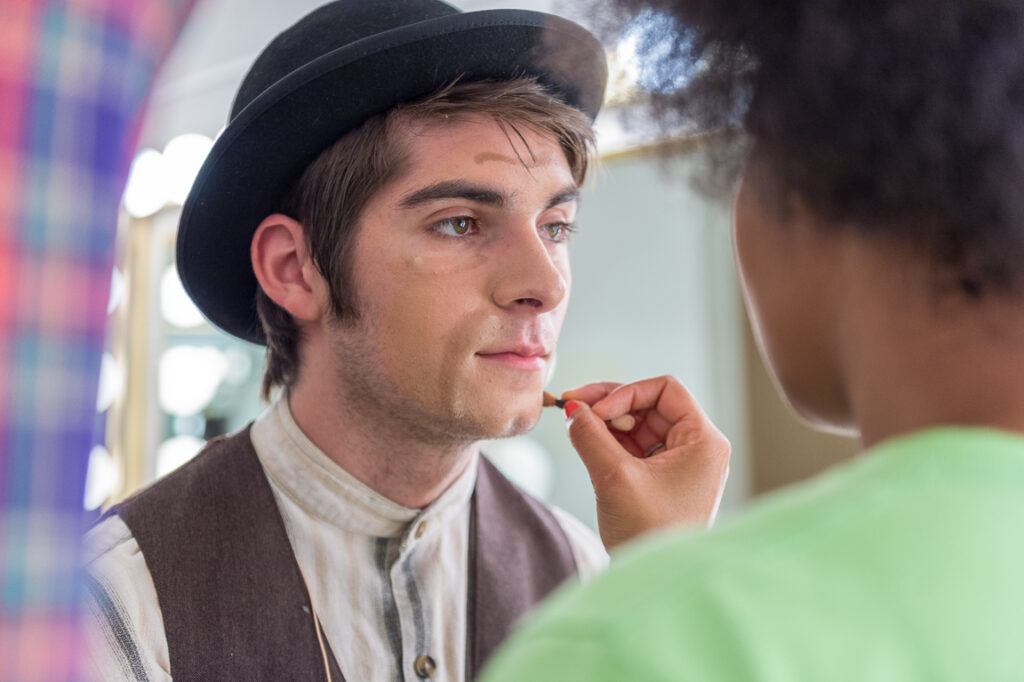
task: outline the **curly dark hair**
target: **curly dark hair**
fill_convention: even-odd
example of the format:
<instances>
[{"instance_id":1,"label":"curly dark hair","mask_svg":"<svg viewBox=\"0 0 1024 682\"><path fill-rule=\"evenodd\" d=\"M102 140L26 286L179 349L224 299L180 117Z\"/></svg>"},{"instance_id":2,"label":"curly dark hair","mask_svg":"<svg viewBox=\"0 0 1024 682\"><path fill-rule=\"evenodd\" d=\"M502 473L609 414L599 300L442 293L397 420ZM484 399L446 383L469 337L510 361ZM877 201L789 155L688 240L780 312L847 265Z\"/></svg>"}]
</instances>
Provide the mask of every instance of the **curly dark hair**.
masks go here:
<instances>
[{"instance_id":1,"label":"curly dark hair","mask_svg":"<svg viewBox=\"0 0 1024 682\"><path fill-rule=\"evenodd\" d=\"M977 296L989 288L1020 293L1024 272L1024 0L611 0L617 23L645 17L656 30L648 31L637 52L655 78L653 100L660 121L688 124L707 130L733 130L757 161L765 160L781 189L800 198L824 219L869 233L911 238L957 274L964 291Z\"/></svg>"}]
</instances>

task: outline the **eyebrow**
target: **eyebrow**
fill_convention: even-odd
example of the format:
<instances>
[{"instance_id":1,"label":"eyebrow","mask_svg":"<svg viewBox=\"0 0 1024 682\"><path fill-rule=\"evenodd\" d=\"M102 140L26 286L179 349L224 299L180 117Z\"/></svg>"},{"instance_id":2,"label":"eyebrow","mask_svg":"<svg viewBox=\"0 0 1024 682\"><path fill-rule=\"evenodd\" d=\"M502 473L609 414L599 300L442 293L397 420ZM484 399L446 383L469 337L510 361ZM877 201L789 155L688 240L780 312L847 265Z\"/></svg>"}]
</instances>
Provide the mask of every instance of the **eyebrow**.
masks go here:
<instances>
[{"instance_id":1,"label":"eyebrow","mask_svg":"<svg viewBox=\"0 0 1024 682\"><path fill-rule=\"evenodd\" d=\"M506 207L514 197L495 189L461 180L449 180L438 182L407 194L399 201L399 207L405 209L414 208L429 202L442 199L462 199L501 208ZM570 185L565 187L552 196L545 206L545 210L566 202L579 200L580 193L578 186Z\"/></svg>"},{"instance_id":2,"label":"eyebrow","mask_svg":"<svg viewBox=\"0 0 1024 682\"><path fill-rule=\"evenodd\" d=\"M580 203L580 192L578 186L571 185L564 188L559 192L552 196L545 208L550 209L560 204L574 201Z\"/></svg>"}]
</instances>

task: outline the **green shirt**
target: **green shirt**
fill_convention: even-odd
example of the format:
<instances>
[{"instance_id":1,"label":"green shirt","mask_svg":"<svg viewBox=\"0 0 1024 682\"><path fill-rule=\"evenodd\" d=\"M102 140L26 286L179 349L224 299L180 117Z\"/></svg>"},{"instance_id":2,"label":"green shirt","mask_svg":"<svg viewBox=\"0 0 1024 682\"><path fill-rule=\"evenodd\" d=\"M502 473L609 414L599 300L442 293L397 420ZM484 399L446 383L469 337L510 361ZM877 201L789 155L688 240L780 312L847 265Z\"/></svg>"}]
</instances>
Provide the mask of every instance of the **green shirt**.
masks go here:
<instances>
[{"instance_id":1,"label":"green shirt","mask_svg":"<svg viewBox=\"0 0 1024 682\"><path fill-rule=\"evenodd\" d=\"M851 463L757 504L746 514L707 534L665 534L642 542L614 558L611 570L585 587L564 589L496 656L484 682L637 682L669 680L704 682L756 680L773 681L1024 681L1024 437L988 430L945 427L883 443Z\"/></svg>"}]
</instances>

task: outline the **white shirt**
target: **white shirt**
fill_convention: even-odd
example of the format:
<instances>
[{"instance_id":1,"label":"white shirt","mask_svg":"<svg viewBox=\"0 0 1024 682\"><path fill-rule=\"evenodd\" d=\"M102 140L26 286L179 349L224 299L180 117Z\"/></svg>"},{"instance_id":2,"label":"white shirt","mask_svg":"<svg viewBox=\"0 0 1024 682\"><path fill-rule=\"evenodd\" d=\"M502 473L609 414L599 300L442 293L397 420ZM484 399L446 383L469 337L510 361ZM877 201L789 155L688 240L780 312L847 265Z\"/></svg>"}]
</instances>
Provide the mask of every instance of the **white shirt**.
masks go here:
<instances>
[{"instance_id":1,"label":"white shirt","mask_svg":"<svg viewBox=\"0 0 1024 682\"><path fill-rule=\"evenodd\" d=\"M251 433L254 448L268 478L298 564L304 576L324 633L345 678L351 682L395 681L419 682L413 666L418 655L429 655L438 666L433 680L460 682L465 679L467 573L470 500L475 486L478 457L474 457L466 471L432 504L421 510L400 506L365 486L321 452L294 423L285 399L278 401L255 421ZM170 680L169 654L155 587L140 549L123 520L113 515L86 535L86 566L90 575L87 635L91 673L95 680ZM581 578L592 576L607 565L608 557L594 533L581 522L555 507L551 510L569 540Z\"/></svg>"}]
</instances>

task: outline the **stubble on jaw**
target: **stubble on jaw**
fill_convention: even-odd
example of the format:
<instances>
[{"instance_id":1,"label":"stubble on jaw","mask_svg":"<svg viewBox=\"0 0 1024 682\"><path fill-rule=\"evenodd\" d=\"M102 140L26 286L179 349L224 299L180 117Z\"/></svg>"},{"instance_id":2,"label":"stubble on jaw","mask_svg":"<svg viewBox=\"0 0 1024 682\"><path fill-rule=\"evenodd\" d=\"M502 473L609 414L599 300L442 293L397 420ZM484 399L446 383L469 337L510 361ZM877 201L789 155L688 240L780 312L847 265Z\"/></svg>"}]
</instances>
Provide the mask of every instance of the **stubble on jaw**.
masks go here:
<instances>
[{"instance_id":1,"label":"stubble on jaw","mask_svg":"<svg viewBox=\"0 0 1024 682\"><path fill-rule=\"evenodd\" d=\"M444 367L435 390L417 395L413 389L400 387L389 374L380 348L375 339L379 338L380 331L373 311L363 309L357 321L332 322L331 352L334 359L335 374L334 389L347 407L345 418L357 419L363 424L379 429L382 447L389 443L415 443L440 451L457 452L471 444L483 440L515 436L528 431L535 425L536 419L518 419L500 432L482 423L466 406L473 404L471 396L459 396L460 389L451 378L454 374L454 366Z\"/></svg>"}]
</instances>

